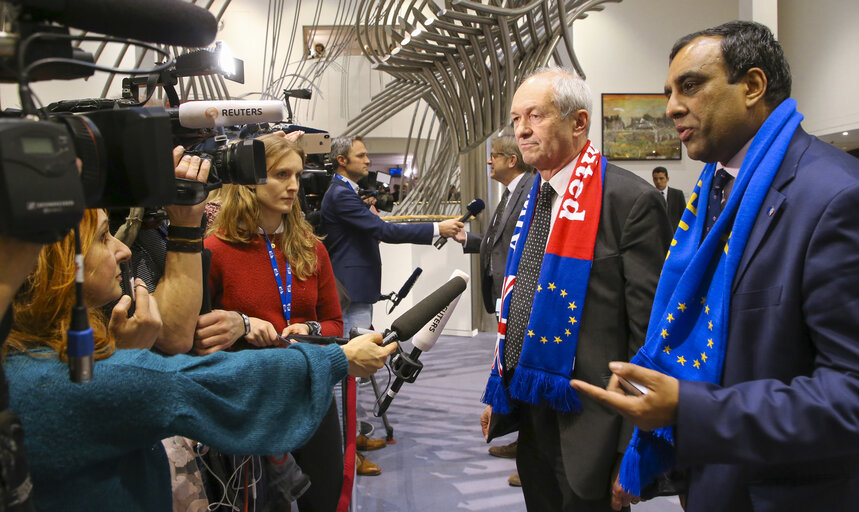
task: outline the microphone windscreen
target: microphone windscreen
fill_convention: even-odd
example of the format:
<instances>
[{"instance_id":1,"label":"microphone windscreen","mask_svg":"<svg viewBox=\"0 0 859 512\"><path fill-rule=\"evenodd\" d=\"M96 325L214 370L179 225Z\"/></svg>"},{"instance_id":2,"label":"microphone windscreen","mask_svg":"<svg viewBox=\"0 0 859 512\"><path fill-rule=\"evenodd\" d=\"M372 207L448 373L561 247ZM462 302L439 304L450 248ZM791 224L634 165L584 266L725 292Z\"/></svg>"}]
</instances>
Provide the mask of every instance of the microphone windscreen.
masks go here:
<instances>
[{"instance_id":1,"label":"microphone windscreen","mask_svg":"<svg viewBox=\"0 0 859 512\"><path fill-rule=\"evenodd\" d=\"M183 127L193 129L243 125L253 123L279 122L288 117L283 102L275 100L245 101L236 100L232 101L192 101L184 103L179 106L179 121Z\"/></svg>"},{"instance_id":2,"label":"microphone windscreen","mask_svg":"<svg viewBox=\"0 0 859 512\"><path fill-rule=\"evenodd\" d=\"M76 28L113 36L135 39L148 42L189 47L206 47L214 41L217 31L217 23L213 14L206 9L182 0L68 0L60 2L53 0L22 0L22 6L36 10L38 14Z\"/></svg>"},{"instance_id":3,"label":"microphone windscreen","mask_svg":"<svg viewBox=\"0 0 859 512\"><path fill-rule=\"evenodd\" d=\"M466 289L466 280L458 276L453 278L405 312L392 323L391 328L397 335L400 341L408 340Z\"/></svg>"},{"instance_id":4,"label":"microphone windscreen","mask_svg":"<svg viewBox=\"0 0 859 512\"><path fill-rule=\"evenodd\" d=\"M473 216L476 216L485 209L485 204L483 200L479 198L474 198L466 207L467 211Z\"/></svg>"},{"instance_id":5,"label":"microphone windscreen","mask_svg":"<svg viewBox=\"0 0 859 512\"><path fill-rule=\"evenodd\" d=\"M397 299L402 300L409 293L418 278L422 272L422 268L417 266L413 272L397 293Z\"/></svg>"},{"instance_id":6,"label":"microphone windscreen","mask_svg":"<svg viewBox=\"0 0 859 512\"><path fill-rule=\"evenodd\" d=\"M423 352L429 351L434 345L440 336L453 313L462 294L455 296L452 302L437 314L415 334L412 340L413 346ZM451 279L459 277L469 282L469 275L458 269L452 274Z\"/></svg>"}]
</instances>

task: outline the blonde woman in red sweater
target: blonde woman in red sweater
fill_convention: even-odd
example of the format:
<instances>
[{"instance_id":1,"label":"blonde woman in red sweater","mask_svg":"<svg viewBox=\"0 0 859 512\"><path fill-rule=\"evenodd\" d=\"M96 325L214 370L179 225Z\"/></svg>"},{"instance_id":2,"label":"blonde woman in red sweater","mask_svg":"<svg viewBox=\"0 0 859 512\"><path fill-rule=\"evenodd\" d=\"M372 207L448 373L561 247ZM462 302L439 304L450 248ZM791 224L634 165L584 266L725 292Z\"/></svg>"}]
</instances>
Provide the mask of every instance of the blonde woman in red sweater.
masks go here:
<instances>
[{"instance_id":1,"label":"blonde woman in red sweater","mask_svg":"<svg viewBox=\"0 0 859 512\"><path fill-rule=\"evenodd\" d=\"M198 353L205 354L221 350L253 349L283 346L277 335L300 334L342 335L342 317L332 269L328 253L304 218L297 196L305 155L298 144L282 136L270 134L258 138L266 145L267 183L263 185L225 185L220 194L221 208L204 243L212 253L209 281L213 312L200 316L195 336L195 347ZM343 464L338 417L333 399L328 413L312 439L293 454L300 467L310 478L310 487L298 501L300 511L335 511L342 483ZM246 460L251 482L257 477ZM274 499L269 495L259 501Z\"/></svg>"}]
</instances>

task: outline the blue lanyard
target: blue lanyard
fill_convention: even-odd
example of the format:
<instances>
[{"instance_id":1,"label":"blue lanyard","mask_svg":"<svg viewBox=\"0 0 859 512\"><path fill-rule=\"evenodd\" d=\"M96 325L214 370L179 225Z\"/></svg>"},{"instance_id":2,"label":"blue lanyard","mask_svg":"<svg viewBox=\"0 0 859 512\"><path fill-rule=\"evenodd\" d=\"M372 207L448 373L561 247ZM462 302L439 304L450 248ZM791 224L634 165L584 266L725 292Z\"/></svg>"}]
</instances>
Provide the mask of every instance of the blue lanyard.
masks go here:
<instances>
[{"instance_id":1,"label":"blue lanyard","mask_svg":"<svg viewBox=\"0 0 859 512\"><path fill-rule=\"evenodd\" d=\"M334 174L333 177L342 181L348 185L353 191L353 192L357 192L356 191L352 185L346 178L341 175L338 174Z\"/></svg>"},{"instance_id":2,"label":"blue lanyard","mask_svg":"<svg viewBox=\"0 0 859 512\"><path fill-rule=\"evenodd\" d=\"M267 248L274 275L277 283L285 321L287 326L290 325L291 313L291 280L292 282L291 269L288 261L285 257L286 265L286 279L287 281L285 289L283 284L273 248L274 247L263 229L263 234L265 238Z\"/></svg>"}]
</instances>

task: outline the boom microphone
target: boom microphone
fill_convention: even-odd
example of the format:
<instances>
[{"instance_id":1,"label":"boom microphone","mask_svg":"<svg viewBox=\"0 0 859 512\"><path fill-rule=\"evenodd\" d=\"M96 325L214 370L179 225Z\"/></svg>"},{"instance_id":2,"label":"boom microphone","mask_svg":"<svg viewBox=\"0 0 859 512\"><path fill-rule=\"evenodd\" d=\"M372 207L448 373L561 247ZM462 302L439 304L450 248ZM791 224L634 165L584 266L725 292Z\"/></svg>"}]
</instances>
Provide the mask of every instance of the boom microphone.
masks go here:
<instances>
[{"instance_id":1,"label":"boom microphone","mask_svg":"<svg viewBox=\"0 0 859 512\"><path fill-rule=\"evenodd\" d=\"M459 221L464 223L475 217L484 210L485 204L483 200L479 198L474 198L466 207L467 213L460 217ZM447 242L447 238L441 237L433 243L435 247L440 250Z\"/></svg>"},{"instance_id":2,"label":"boom microphone","mask_svg":"<svg viewBox=\"0 0 859 512\"><path fill-rule=\"evenodd\" d=\"M421 368L414 368L421 353L429 350L433 347L451 316L469 279L469 275L459 270L455 270L449 281L435 292L424 299L392 323L392 330L398 332L397 337L404 340L414 335L413 342L414 348L407 358L399 353L391 359L391 367L410 365L413 372L408 379L399 374L377 406L374 414L377 418L384 414L404 382L413 382ZM423 321L423 326L411 331L413 325ZM426 313L435 311L434 315L427 317Z\"/></svg>"},{"instance_id":3,"label":"boom microphone","mask_svg":"<svg viewBox=\"0 0 859 512\"><path fill-rule=\"evenodd\" d=\"M217 31L217 22L214 16L206 9L181 0L148 0L144 2L137 0L20 0L20 4L36 17L53 20L80 29L118 37L135 39L148 42L189 47L205 47L213 42Z\"/></svg>"},{"instance_id":4,"label":"boom microphone","mask_svg":"<svg viewBox=\"0 0 859 512\"><path fill-rule=\"evenodd\" d=\"M178 107L179 121L183 127L194 129L242 125L254 123L279 122L286 118L286 112L283 102L276 100L250 101L239 101L194 101L183 103Z\"/></svg>"}]
</instances>

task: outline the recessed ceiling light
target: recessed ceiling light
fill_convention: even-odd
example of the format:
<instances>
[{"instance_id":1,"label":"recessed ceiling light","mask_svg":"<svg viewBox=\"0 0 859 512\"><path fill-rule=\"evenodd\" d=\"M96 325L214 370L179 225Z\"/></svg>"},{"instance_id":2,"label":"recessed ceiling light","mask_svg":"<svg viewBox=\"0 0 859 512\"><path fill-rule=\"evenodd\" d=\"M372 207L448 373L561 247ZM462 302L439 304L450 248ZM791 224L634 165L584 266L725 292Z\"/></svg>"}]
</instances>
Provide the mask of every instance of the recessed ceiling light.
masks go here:
<instances>
[{"instance_id":1,"label":"recessed ceiling light","mask_svg":"<svg viewBox=\"0 0 859 512\"><path fill-rule=\"evenodd\" d=\"M843 137L844 136L846 136L850 133L846 131L842 132Z\"/></svg>"}]
</instances>

